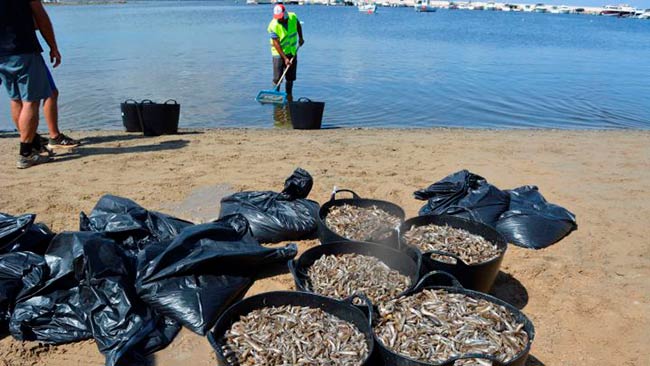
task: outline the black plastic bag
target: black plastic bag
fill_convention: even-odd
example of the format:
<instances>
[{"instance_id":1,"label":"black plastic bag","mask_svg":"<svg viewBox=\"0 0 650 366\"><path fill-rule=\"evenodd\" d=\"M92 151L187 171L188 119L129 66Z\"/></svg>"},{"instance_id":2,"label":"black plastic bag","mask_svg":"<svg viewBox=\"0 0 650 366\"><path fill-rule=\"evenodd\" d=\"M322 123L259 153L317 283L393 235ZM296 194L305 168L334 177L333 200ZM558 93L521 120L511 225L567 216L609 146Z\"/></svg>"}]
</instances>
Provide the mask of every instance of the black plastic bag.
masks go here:
<instances>
[{"instance_id":1,"label":"black plastic bag","mask_svg":"<svg viewBox=\"0 0 650 366\"><path fill-rule=\"evenodd\" d=\"M139 257L140 268L138 272L137 289L141 298L160 313L173 319L197 333L203 335L213 326L219 316L226 308L243 295L252 283L256 274L263 269L264 265L276 262L285 262L296 255L298 249L294 243L282 248L264 248L250 234L247 220L241 215L232 215L211 223L207 223L186 228L168 245L154 245L147 248Z\"/></svg>"},{"instance_id":2,"label":"black plastic bag","mask_svg":"<svg viewBox=\"0 0 650 366\"><path fill-rule=\"evenodd\" d=\"M502 213L509 208L509 195L490 184L482 177L466 170L462 170L448 176L424 189L414 192L415 199L429 200L419 211L420 215L434 214L439 215L446 214L461 217L494 226Z\"/></svg>"},{"instance_id":3,"label":"black plastic bag","mask_svg":"<svg viewBox=\"0 0 650 366\"><path fill-rule=\"evenodd\" d=\"M524 247L536 249L547 247L560 240L571 232L577 229L576 216L564 208L547 202L536 186L523 186L510 191L510 203L509 210L501 215L496 228L509 242Z\"/></svg>"},{"instance_id":4,"label":"black plastic bag","mask_svg":"<svg viewBox=\"0 0 650 366\"><path fill-rule=\"evenodd\" d=\"M46 272L46 265L44 257L30 252L14 252L0 255L0 334L6 334L8 330L8 324L16 299L21 291L40 285Z\"/></svg>"},{"instance_id":5,"label":"black plastic bag","mask_svg":"<svg viewBox=\"0 0 650 366\"><path fill-rule=\"evenodd\" d=\"M21 293L14 309L10 323L11 335L20 340L33 340L53 344L58 344L94 338L101 352L106 355L106 365L113 366L126 359L142 361L146 351L158 349L167 345L180 328L161 319L138 298L133 284L135 271L116 242L104 234L89 232L61 233L56 236L45 254L49 275L44 285Z\"/></svg>"},{"instance_id":6,"label":"black plastic bag","mask_svg":"<svg viewBox=\"0 0 650 366\"><path fill-rule=\"evenodd\" d=\"M317 226L317 221L319 206L317 202L306 199L313 185L313 180L309 173L298 167L291 176L285 181L284 190L280 193L269 191L249 191L236 193L221 200L220 213L220 218L234 214L240 214L246 217L250 225L253 235L261 243L274 243L285 241L309 239L315 237Z\"/></svg>"},{"instance_id":7,"label":"black plastic bag","mask_svg":"<svg viewBox=\"0 0 650 366\"><path fill-rule=\"evenodd\" d=\"M34 223L36 215L30 214L23 215L16 217L6 214L0 212L0 253L28 251L43 255L54 235L44 224Z\"/></svg>"},{"instance_id":8,"label":"black plastic bag","mask_svg":"<svg viewBox=\"0 0 650 366\"><path fill-rule=\"evenodd\" d=\"M140 250L149 244L172 239L184 228L194 224L168 215L152 211L148 211L130 199L109 195L103 195L88 216L82 212L80 216L80 231L91 231L104 233L118 242L130 257L135 258Z\"/></svg>"}]
</instances>

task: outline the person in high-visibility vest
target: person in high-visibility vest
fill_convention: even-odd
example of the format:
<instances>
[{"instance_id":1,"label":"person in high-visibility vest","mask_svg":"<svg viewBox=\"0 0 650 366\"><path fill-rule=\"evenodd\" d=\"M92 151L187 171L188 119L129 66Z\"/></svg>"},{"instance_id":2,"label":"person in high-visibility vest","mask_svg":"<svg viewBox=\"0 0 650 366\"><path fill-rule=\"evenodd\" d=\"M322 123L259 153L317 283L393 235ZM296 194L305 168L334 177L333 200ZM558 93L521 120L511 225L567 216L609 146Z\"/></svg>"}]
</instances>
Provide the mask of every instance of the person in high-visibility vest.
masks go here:
<instances>
[{"instance_id":1,"label":"person in high-visibility vest","mask_svg":"<svg viewBox=\"0 0 650 366\"><path fill-rule=\"evenodd\" d=\"M283 4L274 5L273 12L273 18L270 23L267 30L270 35L271 52L273 57L273 83L276 84L279 80L286 67L290 67L285 77L285 84L286 92L289 97L292 95L293 83L296 79L297 63L297 49L304 44L304 40L300 23L295 13L288 12Z\"/></svg>"}]
</instances>

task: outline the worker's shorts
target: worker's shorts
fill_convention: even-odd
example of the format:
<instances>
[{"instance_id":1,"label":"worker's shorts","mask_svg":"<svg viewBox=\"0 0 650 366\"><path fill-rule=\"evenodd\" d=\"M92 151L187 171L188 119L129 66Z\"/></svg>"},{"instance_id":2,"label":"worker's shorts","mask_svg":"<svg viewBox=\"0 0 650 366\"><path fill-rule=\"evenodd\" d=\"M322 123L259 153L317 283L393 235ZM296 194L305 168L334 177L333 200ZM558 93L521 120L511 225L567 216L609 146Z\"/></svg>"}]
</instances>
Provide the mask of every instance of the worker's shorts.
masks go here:
<instances>
[{"instance_id":1,"label":"worker's shorts","mask_svg":"<svg viewBox=\"0 0 650 366\"><path fill-rule=\"evenodd\" d=\"M276 84L279 80L283 73L285 69L285 64L283 58L279 57L273 57L273 83ZM297 66L298 62L297 57L295 57L290 68L289 69L285 77L285 80L292 81L296 80ZM290 58L292 56L286 55Z\"/></svg>"},{"instance_id":2,"label":"worker's shorts","mask_svg":"<svg viewBox=\"0 0 650 366\"><path fill-rule=\"evenodd\" d=\"M48 69L40 53L30 53L17 55L0 56L0 84L4 85L9 95L10 99L24 101L37 101L45 99L52 95L52 87L48 75Z\"/></svg>"}]
</instances>

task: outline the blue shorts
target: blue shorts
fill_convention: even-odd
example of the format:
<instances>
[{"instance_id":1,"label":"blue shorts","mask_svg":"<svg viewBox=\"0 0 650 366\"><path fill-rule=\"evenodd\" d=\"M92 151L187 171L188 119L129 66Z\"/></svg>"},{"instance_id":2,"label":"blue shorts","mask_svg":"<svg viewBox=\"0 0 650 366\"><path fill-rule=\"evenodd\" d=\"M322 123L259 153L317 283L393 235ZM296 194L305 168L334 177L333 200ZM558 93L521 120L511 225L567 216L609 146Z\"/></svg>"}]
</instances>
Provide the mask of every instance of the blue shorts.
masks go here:
<instances>
[{"instance_id":1,"label":"blue shorts","mask_svg":"<svg viewBox=\"0 0 650 366\"><path fill-rule=\"evenodd\" d=\"M0 56L0 83L4 85L9 95L12 100L31 101L39 101L50 97L53 93L51 77L44 61L40 53L30 53L20 55Z\"/></svg>"}]
</instances>

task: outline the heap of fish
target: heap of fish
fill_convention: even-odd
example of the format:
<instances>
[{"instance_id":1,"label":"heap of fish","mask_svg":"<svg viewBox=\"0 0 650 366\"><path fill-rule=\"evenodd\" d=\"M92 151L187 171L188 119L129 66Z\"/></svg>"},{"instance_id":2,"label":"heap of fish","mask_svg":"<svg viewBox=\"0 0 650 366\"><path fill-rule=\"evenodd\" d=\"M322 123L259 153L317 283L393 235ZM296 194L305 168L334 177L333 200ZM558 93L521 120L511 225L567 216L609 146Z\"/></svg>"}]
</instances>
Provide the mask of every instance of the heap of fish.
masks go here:
<instances>
[{"instance_id":1,"label":"heap of fish","mask_svg":"<svg viewBox=\"0 0 650 366\"><path fill-rule=\"evenodd\" d=\"M313 365L352 366L361 365L368 355L369 351L364 334L355 326L317 308L286 305L277 307L268 307L255 310L240 318L225 334L225 345L221 348L229 364L242 366L265 365L285 366L296 365Z\"/></svg>"},{"instance_id":2,"label":"heap of fish","mask_svg":"<svg viewBox=\"0 0 650 366\"><path fill-rule=\"evenodd\" d=\"M475 264L487 262L499 256L502 253L498 247L481 236L473 234L465 230L451 227L447 225L443 226L431 224L430 225L414 226L404 233L403 236L407 244L418 248L423 252L427 252L435 250L453 254L457 256L467 264ZM432 253L431 258L445 263L456 264L456 259L450 256Z\"/></svg>"},{"instance_id":3,"label":"heap of fish","mask_svg":"<svg viewBox=\"0 0 650 366\"><path fill-rule=\"evenodd\" d=\"M394 352L422 362L433 363L440 363L459 356L470 354L492 355L502 362L507 363L516 357L528 345L528 334L523 330L524 324L518 322L506 308L483 299L474 298L460 293L451 293L444 290L431 290L427 289L416 294L389 301L378 306L380 318L374 329L377 336L383 345Z\"/></svg>"},{"instance_id":4,"label":"heap of fish","mask_svg":"<svg viewBox=\"0 0 650 366\"><path fill-rule=\"evenodd\" d=\"M410 287L411 283L410 278L396 270L392 269L379 259L375 257L350 253L338 255L325 255L314 262L307 272L311 285L309 290L322 295L338 299L344 299L356 293L364 293L373 303L385 301L396 298Z\"/></svg>"},{"instance_id":5,"label":"heap of fish","mask_svg":"<svg viewBox=\"0 0 650 366\"><path fill-rule=\"evenodd\" d=\"M392 215L374 205L368 208L344 204L344 205L331 207L326 218L326 223L329 228L337 234L348 239L359 241L375 241L388 238L393 232L393 231L401 222L400 218Z\"/></svg>"}]
</instances>

